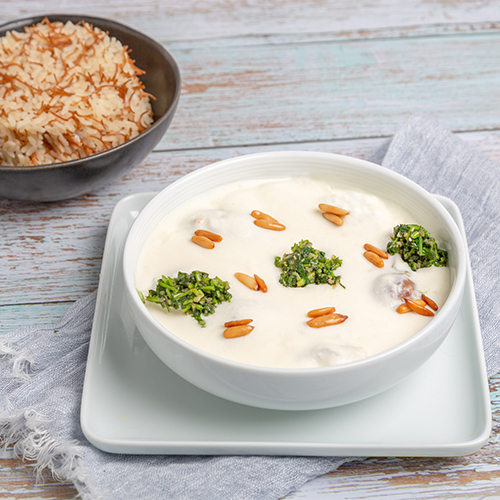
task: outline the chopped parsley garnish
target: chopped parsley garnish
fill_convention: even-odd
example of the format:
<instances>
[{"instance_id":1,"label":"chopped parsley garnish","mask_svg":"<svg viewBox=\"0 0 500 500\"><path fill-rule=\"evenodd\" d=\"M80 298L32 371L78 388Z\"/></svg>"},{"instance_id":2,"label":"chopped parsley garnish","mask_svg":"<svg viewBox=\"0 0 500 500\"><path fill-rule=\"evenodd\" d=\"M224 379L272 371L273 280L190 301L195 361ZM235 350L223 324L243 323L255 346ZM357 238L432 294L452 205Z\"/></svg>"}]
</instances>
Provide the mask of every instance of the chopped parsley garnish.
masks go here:
<instances>
[{"instance_id":1,"label":"chopped parsley garnish","mask_svg":"<svg viewBox=\"0 0 500 500\"><path fill-rule=\"evenodd\" d=\"M280 274L279 282L286 287L304 287L310 284L326 284L333 285L340 284L341 277L334 274L334 271L342 265L342 260L333 255L329 260L325 255L325 252L313 248L312 243L307 240L301 240L300 242L293 245L291 249L292 253L284 254L282 258L275 256L275 265L283 271Z\"/></svg>"},{"instance_id":2,"label":"chopped parsley garnish","mask_svg":"<svg viewBox=\"0 0 500 500\"><path fill-rule=\"evenodd\" d=\"M219 277L211 278L207 273L200 271L194 271L191 273L178 272L177 278L163 276L157 281L156 290L150 290L148 296L144 297L140 291L141 300L159 304L170 312L171 309L180 309L187 315L191 315L203 327L206 323L202 316L207 316L213 314L217 305L226 302L230 302L232 296L229 292L229 283L220 279Z\"/></svg>"},{"instance_id":3,"label":"chopped parsley garnish","mask_svg":"<svg viewBox=\"0 0 500 500\"><path fill-rule=\"evenodd\" d=\"M437 267L446 266L448 261L447 251L439 249L435 240L426 229L419 225L413 224L402 224L395 227L391 240L387 245L387 252L392 255L400 254L402 260L406 262L414 272L421 268L435 266Z\"/></svg>"}]
</instances>

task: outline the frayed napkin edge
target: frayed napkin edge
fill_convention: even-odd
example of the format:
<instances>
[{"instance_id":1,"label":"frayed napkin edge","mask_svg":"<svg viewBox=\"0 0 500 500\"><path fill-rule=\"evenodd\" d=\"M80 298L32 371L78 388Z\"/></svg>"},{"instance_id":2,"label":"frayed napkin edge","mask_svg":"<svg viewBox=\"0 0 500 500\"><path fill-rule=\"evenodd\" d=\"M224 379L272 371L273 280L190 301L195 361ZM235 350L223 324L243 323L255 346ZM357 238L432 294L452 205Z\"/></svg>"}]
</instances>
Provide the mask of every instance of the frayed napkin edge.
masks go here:
<instances>
[{"instance_id":1,"label":"frayed napkin edge","mask_svg":"<svg viewBox=\"0 0 500 500\"><path fill-rule=\"evenodd\" d=\"M82 455L78 448L79 442L75 440L62 443L58 443L44 426L44 417L33 409L20 409L14 410L6 394L2 402L4 411L0 413L0 447L5 450L10 446L14 457L32 462L36 484L44 484L43 472L48 471L56 481L71 483L78 490L78 496L85 500L101 500L100 496L91 485L92 481L86 471ZM0 359L9 364L10 372L4 375L19 382L20 386L31 380L34 366L34 357L29 348L15 349L15 340L11 339L0 340ZM91 303L95 296L95 292L78 301L76 307L78 311ZM58 326L63 325L67 322L75 307L74 305L63 317Z\"/></svg>"},{"instance_id":2,"label":"frayed napkin edge","mask_svg":"<svg viewBox=\"0 0 500 500\"><path fill-rule=\"evenodd\" d=\"M57 443L43 425L43 417L33 410L21 410L10 416L0 416L0 445L5 449L11 445L14 457L33 462L36 484L43 484L44 479L41 473L47 469L58 482L71 482L78 491L80 497L84 500L96 500L100 498L89 484L91 481L84 468L83 458L77 448L78 442L74 441L62 443Z\"/></svg>"},{"instance_id":3,"label":"frayed napkin edge","mask_svg":"<svg viewBox=\"0 0 500 500\"><path fill-rule=\"evenodd\" d=\"M0 359L6 357L10 357L11 372L7 376L10 378L18 379L21 383L27 381L31 378L29 374L30 368L34 364L34 359L29 349L16 350L11 343L6 341L7 342L0 342Z\"/></svg>"}]
</instances>

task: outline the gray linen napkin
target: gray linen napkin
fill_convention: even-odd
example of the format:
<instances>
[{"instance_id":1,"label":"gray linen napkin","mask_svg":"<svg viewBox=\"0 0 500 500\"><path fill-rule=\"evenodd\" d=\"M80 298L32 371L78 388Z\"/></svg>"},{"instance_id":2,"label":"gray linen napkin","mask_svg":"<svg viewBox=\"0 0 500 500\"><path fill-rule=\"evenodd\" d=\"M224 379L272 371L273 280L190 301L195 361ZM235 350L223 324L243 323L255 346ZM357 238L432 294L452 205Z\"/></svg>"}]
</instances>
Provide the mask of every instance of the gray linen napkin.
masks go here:
<instances>
[{"instance_id":1,"label":"gray linen napkin","mask_svg":"<svg viewBox=\"0 0 500 500\"><path fill-rule=\"evenodd\" d=\"M80 401L95 303L95 293L76 302L58 324L48 327L29 327L7 334L0 344L0 442L6 445L14 444L14 453L35 461L37 471L47 468L63 481L73 482L84 499L126 500L175 499L229 499L262 500L280 498L315 476L334 470L351 458L327 457L195 456L142 456L109 454L94 448L83 436L79 422ZM458 204L465 218L485 347L489 376L500 369L499 341L495 334L500 324L500 313L497 307L500 289L495 290L495 281L500 275L500 265L494 254L500 243L500 232L495 224L500 215L498 191L500 180L500 166L472 149L444 129L436 122L422 115L414 115L393 138L375 154L374 160L411 178L431 191L450 197Z\"/></svg>"}]
</instances>

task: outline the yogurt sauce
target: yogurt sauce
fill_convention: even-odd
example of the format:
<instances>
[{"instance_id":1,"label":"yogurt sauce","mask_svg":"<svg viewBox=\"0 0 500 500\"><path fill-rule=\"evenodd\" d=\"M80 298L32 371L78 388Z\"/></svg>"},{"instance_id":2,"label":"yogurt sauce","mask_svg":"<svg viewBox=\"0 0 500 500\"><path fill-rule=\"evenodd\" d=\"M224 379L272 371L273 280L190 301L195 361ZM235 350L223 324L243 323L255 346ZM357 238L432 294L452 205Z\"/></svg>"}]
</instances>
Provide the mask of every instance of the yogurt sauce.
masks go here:
<instances>
[{"instance_id":1,"label":"yogurt sauce","mask_svg":"<svg viewBox=\"0 0 500 500\"><path fill-rule=\"evenodd\" d=\"M192 318L178 311L168 312L157 305L146 302L146 307L157 320L174 334L186 342L215 355L246 364L278 368L310 368L346 363L379 353L407 339L427 324L430 319L415 313L399 314L395 311L401 300L393 296L393 278L404 274L414 282L419 293L425 293L441 307L450 292L449 268L425 268L414 272L397 256L389 256L383 268L377 268L363 256L365 242L384 250L394 227L402 223L419 223L401 207L366 192L332 188L327 184L306 177L273 181L248 181L219 188L179 206L158 225L143 246L135 274L136 287L146 295L162 274L176 276L178 271L189 272L200 270L230 282L231 302L219 305L214 314L206 317L206 326L202 327ZM303 288L286 288L278 282L280 271L274 264L274 258L290 252L292 245L305 238L330 258L332 254L342 259L342 266L336 270L344 286L310 285ZM316 329L306 325L308 311L333 305L337 312L349 316L345 323ZM223 337L224 323L229 320L252 318L254 330L244 337L229 339ZM287 227L285 231L274 231L256 227L250 214L255 209L269 214ZM193 243L191 237L196 229L206 229L224 237L217 245L209 251ZM349 211L342 226L337 226L323 218L318 203L335 205ZM235 272L258 275L265 280L269 292L253 291L234 278Z\"/></svg>"}]
</instances>

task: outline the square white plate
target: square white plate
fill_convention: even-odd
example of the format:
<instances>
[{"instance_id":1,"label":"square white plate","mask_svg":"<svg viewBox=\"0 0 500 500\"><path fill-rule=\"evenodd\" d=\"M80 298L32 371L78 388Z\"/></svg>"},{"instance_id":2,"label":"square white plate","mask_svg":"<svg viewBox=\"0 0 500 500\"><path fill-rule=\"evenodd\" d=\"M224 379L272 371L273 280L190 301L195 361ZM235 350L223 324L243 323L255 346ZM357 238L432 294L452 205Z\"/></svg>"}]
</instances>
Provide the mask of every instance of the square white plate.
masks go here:
<instances>
[{"instance_id":1,"label":"square white plate","mask_svg":"<svg viewBox=\"0 0 500 500\"><path fill-rule=\"evenodd\" d=\"M114 207L106 241L82 399L81 423L84 434L93 445L107 452L135 454L182 454L213 455L242 454L342 456L454 456L475 452L488 439L491 429L491 415L488 385L470 267L463 303L456 322L444 343L426 364L394 388L364 401L331 409L297 412L258 409L233 403L211 395L189 384L174 373L153 354L135 327L125 301L121 264L124 241L132 222L155 193L142 193L125 197ZM439 200L464 230L459 210L449 199L437 196Z\"/></svg>"}]
</instances>

